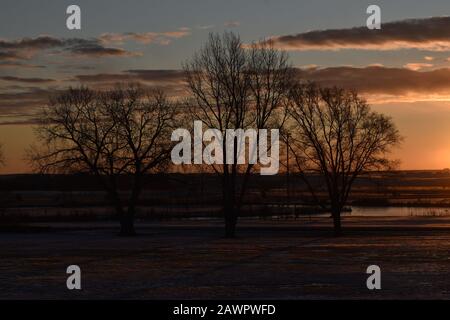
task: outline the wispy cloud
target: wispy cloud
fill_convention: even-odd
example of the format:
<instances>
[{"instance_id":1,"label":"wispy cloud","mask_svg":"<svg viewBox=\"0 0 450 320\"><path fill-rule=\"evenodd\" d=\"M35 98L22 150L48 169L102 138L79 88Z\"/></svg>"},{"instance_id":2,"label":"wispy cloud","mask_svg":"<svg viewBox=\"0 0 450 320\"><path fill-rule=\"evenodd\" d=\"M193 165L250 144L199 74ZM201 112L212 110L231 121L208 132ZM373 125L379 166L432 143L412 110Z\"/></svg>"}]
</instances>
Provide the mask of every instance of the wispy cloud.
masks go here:
<instances>
[{"instance_id":1,"label":"wispy cloud","mask_svg":"<svg viewBox=\"0 0 450 320\"><path fill-rule=\"evenodd\" d=\"M79 75L75 76L75 80L82 82L87 82L91 83L100 82L109 82L132 81L142 81L159 83L162 82L178 82L182 80L184 76L182 70L162 70L143 69L139 70L127 70L121 73L105 73L95 74Z\"/></svg>"},{"instance_id":2,"label":"wispy cloud","mask_svg":"<svg viewBox=\"0 0 450 320\"><path fill-rule=\"evenodd\" d=\"M120 57L129 56L134 56L140 54L135 52L131 52L121 48L109 47L105 46L100 39L92 38L87 39L77 38L60 38L49 36L39 36L35 38L25 38L17 40L0 40L0 59L7 60L23 60L30 59L33 55L42 51L51 50L56 50L59 52L92 57L116 56Z\"/></svg>"},{"instance_id":3,"label":"wispy cloud","mask_svg":"<svg viewBox=\"0 0 450 320\"><path fill-rule=\"evenodd\" d=\"M24 88L21 90L14 92L0 93L0 116L15 116L27 119L33 116L38 108L43 106L47 104L49 97L59 91L53 88L49 88L45 89L37 87L33 87L29 88Z\"/></svg>"},{"instance_id":4,"label":"wispy cloud","mask_svg":"<svg viewBox=\"0 0 450 320\"><path fill-rule=\"evenodd\" d=\"M139 70L127 70L120 73L105 73L77 75L70 81L82 84L86 84L99 89L109 88L120 82L125 82L138 83L145 87L158 87L167 90L168 95L173 96L182 95L184 91L184 73L180 70L157 70L141 69Z\"/></svg>"},{"instance_id":5,"label":"wispy cloud","mask_svg":"<svg viewBox=\"0 0 450 320\"><path fill-rule=\"evenodd\" d=\"M203 25L196 27L201 30L206 30L211 29L215 27L214 25Z\"/></svg>"},{"instance_id":6,"label":"wispy cloud","mask_svg":"<svg viewBox=\"0 0 450 320\"><path fill-rule=\"evenodd\" d=\"M73 54L76 55L94 57L105 57L109 56L124 57L129 57L142 56L142 52L133 52L120 48L111 48L96 44L80 46L70 48L68 51Z\"/></svg>"},{"instance_id":7,"label":"wispy cloud","mask_svg":"<svg viewBox=\"0 0 450 320\"><path fill-rule=\"evenodd\" d=\"M358 27L342 29L334 29L310 31L293 35L289 35L277 36L270 38L274 43L276 47L291 50L329 50L352 49L379 50L391 50L413 48L435 51L444 51L450 49L450 17L432 17L421 19L412 19L383 23L380 30L370 30L366 27Z\"/></svg>"},{"instance_id":8,"label":"wispy cloud","mask_svg":"<svg viewBox=\"0 0 450 320\"><path fill-rule=\"evenodd\" d=\"M239 21L228 21L224 23L224 26L228 28L232 28L237 27L241 24L240 23Z\"/></svg>"},{"instance_id":9,"label":"wispy cloud","mask_svg":"<svg viewBox=\"0 0 450 320\"><path fill-rule=\"evenodd\" d=\"M38 65L21 62L7 61L3 62L0 62L0 68L22 68L29 69L42 68L46 68L46 66L42 65Z\"/></svg>"},{"instance_id":10,"label":"wispy cloud","mask_svg":"<svg viewBox=\"0 0 450 320\"><path fill-rule=\"evenodd\" d=\"M429 68L433 67L433 64L427 63L408 63L404 65L405 68L416 71L416 70L420 70L425 68Z\"/></svg>"},{"instance_id":11,"label":"wispy cloud","mask_svg":"<svg viewBox=\"0 0 450 320\"><path fill-rule=\"evenodd\" d=\"M13 82L28 83L45 83L52 82L56 81L54 79L40 78L27 78L11 76L2 76L1 78L0 76L0 80L5 81Z\"/></svg>"},{"instance_id":12,"label":"wispy cloud","mask_svg":"<svg viewBox=\"0 0 450 320\"><path fill-rule=\"evenodd\" d=\"M128 41L133 41L144 44L156 43L157 44L166 45L170 43L173 39L178 39L190 35L190 29L185 27L177 30L165 32L150 32L138 33L134 32L120 33L106 33L102 34L99 38L103 43L108 44L113 43L118 44L122 44Z\"/></svg>"}]
</instances>

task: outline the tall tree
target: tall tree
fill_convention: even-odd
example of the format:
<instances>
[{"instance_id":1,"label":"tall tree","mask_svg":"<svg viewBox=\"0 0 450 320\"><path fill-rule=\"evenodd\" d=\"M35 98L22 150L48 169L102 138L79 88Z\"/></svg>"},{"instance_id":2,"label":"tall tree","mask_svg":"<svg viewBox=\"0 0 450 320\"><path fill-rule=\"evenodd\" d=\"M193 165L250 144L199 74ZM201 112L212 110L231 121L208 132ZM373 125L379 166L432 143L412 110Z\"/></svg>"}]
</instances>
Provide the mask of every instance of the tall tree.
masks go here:
<instances>
[{"instance_id":1,"label":"tall tree","mask_svg":"<svg viewBox=\"0 0 450 320\"><path fill-rule=\"evenodd\" d=\"M32 165L41 172L83 172L95 175L105 190L120 219L121 235L135 235L134 221L136 205L144 184L144 175L158 170L165 165L170 157L170 135L174 117L174 106L161 91L155 90L148 93L136 86L129 85L105 91L96 91L86 88L70 89L51 100L49 106L44 109L40 118L41 122L36 131L37 138L42 143L38 147L32 146L29 153ZM131 191L127 192L120 192L118 178L122 175L127 175L132 181Z\"/></svg>"},{"instance_id":2,"label":"tall tree","mask_svg":"<svg viewBox=\"0 0 450 320\"><path fill-rule=\"evenodd\" d=\"M390 117L371 111L367 103L356 92L337 88L321 88L312 83L304 84L299 83L291 88L288 111L291 119L290 140L290 146L298 167L310 190L314 194L314 190L307 179L307 173L315 172L322 176L326 186L336 235L341 234L341 212L346 203L354 181L360 174L366 171L389 168L392 163L387 156L389 151L401 141L401 137Z\"/></svg>"},{"instance_id":3,"label":"tall tree","mask_svg":"<svg viewBox=\"0 0 450 320\"><path fill-rule=\"evenodd\" d=\"M285 53L275 50L270 42L263 44L254 44L246 48L238 36L232 33L224 33L223 35L211 34L205 46L183 65L188 86L190 112L193 120L201 120L208 128L217 129L223 134L223 159L227 158L227 144L226 129L274 129L280 127L279 113L275 111L283 106L282 101L286 98L292 72ZM221 176L223 207L226 237L234 237L237 222L248 180L254 166L253 164L241 165L237 164L238 151L238 141L233 139L233 163L213 166L215 172ZM244 174L241 180L239 174ZM259 141L259 132L257 139Z\"/></svg>"}]
</instances>

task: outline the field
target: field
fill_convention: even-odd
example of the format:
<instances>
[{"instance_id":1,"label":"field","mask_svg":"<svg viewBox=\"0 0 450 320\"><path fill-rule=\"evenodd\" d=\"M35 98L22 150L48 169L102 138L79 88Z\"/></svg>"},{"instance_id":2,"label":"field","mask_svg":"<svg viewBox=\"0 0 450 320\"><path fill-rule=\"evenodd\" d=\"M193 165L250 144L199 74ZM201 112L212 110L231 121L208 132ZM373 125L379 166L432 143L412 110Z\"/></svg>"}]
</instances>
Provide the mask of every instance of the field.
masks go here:
<instances>
[{"instance_id":1,"label":"field","mask_svg":"<svg viewBox=\"0 0 450 320\"><path fill-rule=\"evenodd\" d=\"M27 175L0 176L0 299L32 298L43 299L100 299L107 298L130 299L303 299L450 299L450 172L444 171L396 172L364 176L357 181L349 203L355 210L343 217L344 235L338 238L332 236L332 224L328 214L302 214L286 216L282 213L296 213L296 206L309 202L305 187L295 175L270 177L253 176L243 212L246 217L239 219L237 239L222 239L223 225L220 215L220 188L214 175L190 175L148 176L146 188L139 203L137 226L138 236L130 238L117 237L118 226L104 193L90 176L49 176ZM66 267L78 264L82 271L82 291L66 289ZM366 268L370 265L380 265L382 289L371 291L366 288ZM121 183L125 191L128 182L125 178Z\"/></svg>"},{"instance_id":2,"label":"field","mask_svg":"<svg viewBox=\"0 0 450 320\"><path fill-rule=\"evenodd\" d=\"M116 236L117 224L108 222L86 223L45 223L24 225L0 234L1 251L0 262L0 299L26 298L49 299L101 299L105 298L130 299L241 299L249 298L302 299L450 299L450 217L363 218L353 217L344 218L345 234L338 238L332 237L329 218L310 218L274 222L270 220L241 220L237 239L221 239L222 228L221 221L138 222L138 237L124 238ZM72 264L79 265L82 271L82 291L66 290L66 267ZM382 290L369 291L366 287L366 267L373 264L380 266Z\"/></svg>"}]
</instances>

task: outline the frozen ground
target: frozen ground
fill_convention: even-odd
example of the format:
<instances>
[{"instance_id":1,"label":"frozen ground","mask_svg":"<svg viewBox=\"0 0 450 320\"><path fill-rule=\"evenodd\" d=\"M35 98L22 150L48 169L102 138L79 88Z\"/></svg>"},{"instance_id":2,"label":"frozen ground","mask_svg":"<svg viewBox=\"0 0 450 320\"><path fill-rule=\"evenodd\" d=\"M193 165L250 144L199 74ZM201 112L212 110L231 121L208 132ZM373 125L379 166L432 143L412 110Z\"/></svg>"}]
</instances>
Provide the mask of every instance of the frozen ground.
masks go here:
<instances>
[{"instance_id":1,"label":"frozen ground","mask_svg":"<svg viewBox=\"0 0 450 320\"><path fill-rule=\"evenodd\" d=\"M57 224L0 232L0 299L30 298L41 299L234 299L270 298L279 299L420 299L450 299L450 218L427 217L423 218L369 218L348 217L344 219L345 235L335 239L329 229L331 221L327 218L282 221L260 220L241 221L237 239L223 239L220 221L137 223L139 236L132 238L116 237L116 224L107 223L89 224ZM72 264L80 265L82 272L82 291L70 291L66 289L66 267ZM370 292L366 287L366 267L372 264L380 265L382 273L382 290Z\"/></svg>"}]
</instances>

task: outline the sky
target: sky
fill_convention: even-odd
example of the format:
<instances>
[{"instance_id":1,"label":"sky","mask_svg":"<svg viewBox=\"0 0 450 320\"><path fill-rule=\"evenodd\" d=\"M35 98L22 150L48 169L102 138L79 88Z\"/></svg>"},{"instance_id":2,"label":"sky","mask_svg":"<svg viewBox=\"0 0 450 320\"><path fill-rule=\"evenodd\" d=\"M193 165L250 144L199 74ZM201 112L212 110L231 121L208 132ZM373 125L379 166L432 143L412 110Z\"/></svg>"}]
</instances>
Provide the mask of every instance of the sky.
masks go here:
<instances>
[{"instance_id":1,"label":"sky","mask_svg":"<svg viewBox=\"0 0 450 320\"><path fill-rule=\"evenodd\" d=\"M400 169L442 169L450 166L450 2L446 0L397 0L393 1L337 0L292 1L288 0L262 0L218 1L214 0L116 1L48 1L2 0L0 14L0 139L6 159L6 165L0 169L0 173L22 173L30 171L24 157L24 151L34 140L33 127L38 109L47 103L49 96L68 87L83 84L98 88L107 87L119 81L137 81L150 86L162 86L176 94L182 82L181 65L201 47L210 32L232 31L238 33L246 44L271 38L276 47L288 51L292 64L298 69L302 78L328 85L337 85L357 89L368 101L374 110L391 116L405 139L401 146L392 156L400 160ZM68 30L66 26L66 7L76 3L81 9L81 30ZM376 3L381 9L381 30L366 29L367 7Z\"/></svg>"}]
</instances>

